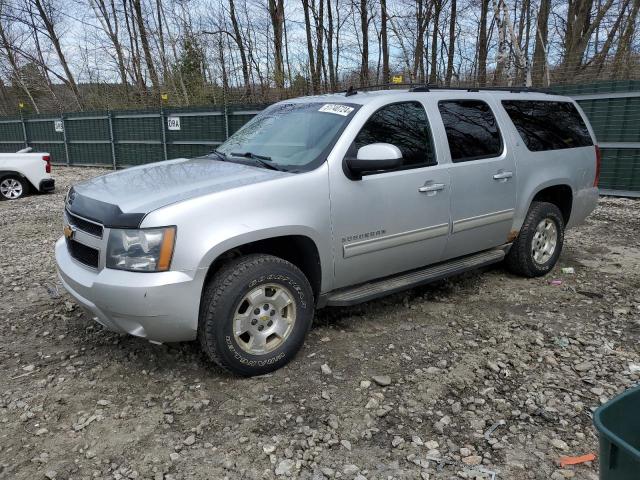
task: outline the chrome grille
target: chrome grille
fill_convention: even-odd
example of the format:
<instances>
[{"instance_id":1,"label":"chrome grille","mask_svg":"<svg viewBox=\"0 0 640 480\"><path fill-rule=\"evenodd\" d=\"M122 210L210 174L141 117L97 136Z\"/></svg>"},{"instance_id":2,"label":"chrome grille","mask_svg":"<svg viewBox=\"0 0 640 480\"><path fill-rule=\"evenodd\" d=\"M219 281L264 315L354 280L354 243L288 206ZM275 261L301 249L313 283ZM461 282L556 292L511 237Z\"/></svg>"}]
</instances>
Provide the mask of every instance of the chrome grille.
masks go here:
<instances>
[{"instance_id":1,"label":"chrome grille","mask_svg":"<svg viewBox=\"0 0 640 480\"><path fill-rule=\"evenodd\" d=\"M89 221L77 216L66 210L66 215L68 222L79 230L83 231L90 235L100 238L102 238L103 234L103 226L97 223Z\"/></svg>"}]
</instances>

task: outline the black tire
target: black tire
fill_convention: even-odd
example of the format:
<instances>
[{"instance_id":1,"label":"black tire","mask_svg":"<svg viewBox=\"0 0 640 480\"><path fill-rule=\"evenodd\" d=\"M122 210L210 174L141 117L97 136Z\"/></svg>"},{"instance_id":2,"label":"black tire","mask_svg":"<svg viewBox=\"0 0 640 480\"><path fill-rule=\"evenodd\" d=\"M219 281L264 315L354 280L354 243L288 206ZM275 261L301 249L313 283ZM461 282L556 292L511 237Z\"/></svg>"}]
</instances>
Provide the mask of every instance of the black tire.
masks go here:
<instances>
[{"instance_id":1,"label":"black tire","mask_svg":"<svg viewBox=\"0 0 640 480\"><path fill-rule=\"evenodd\" d=\"M534 201L531 206L521 229L518 235L506 257L506 266L513 273L530 278L545 275L554 267L561 253L564 237L564 220L561 212L557 206L551 203ZM550 257L543 263L538 263L534 258L532 248L537 227L545 218L556 224L557 238L555 249Z\"/></svg>"},{"instance_id":2,"label":"black tire","mask_svg":"<svg viewBox=\"0 0 640 480\"><path fill-rule=\"evenodd\" d=\"M293 264L275 256L260 254L251 254L231 261L223 266L213 277L205 287L201 304L198 335L203 351L217 364L229 372L243 376L261 375L280 368L292 360L301 347L312 323L315 306L313 292L305 275ZM284 287L290 294L292 300L295 304L295 319L287 336L276 348L264 354L255 355L245 350L234 336L234 319L236 311L247 294L259 286L268 284Z\"/></svg>"},{"instance_id":3,"label":"black tire","mask_svg":"<svg viewBox=\"0 0 640 480\"><path fill-rule=\"evenodd\" d=\"M0 178L0 198L4 200L16 200L28 194L29 190L29 182L22 177L18 175L8 175ZM16 197L5 188L9 186L7 182L11 182L12 185L18 184L20 191ZM17 190L13 189L10 191L14 192Z\"/></svg>"}]
</instances>

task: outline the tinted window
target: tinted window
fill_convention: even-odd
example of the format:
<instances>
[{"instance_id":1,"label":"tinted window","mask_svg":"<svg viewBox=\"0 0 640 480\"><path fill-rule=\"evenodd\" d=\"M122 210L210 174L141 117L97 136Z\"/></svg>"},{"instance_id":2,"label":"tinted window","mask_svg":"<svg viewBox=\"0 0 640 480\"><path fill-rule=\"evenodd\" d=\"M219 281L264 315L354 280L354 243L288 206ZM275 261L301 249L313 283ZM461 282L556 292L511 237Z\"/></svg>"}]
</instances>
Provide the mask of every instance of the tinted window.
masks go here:
<instances>
[{"instance_id":1,"label":"tinted window","mask_svg":"<svg viewBox=\"0 0 640 480\"><path fill-rule=\"evenodd\" d=\"M530 151L539 151L572 148L593 145L592 140L585 124L575 106L569 102L531 101L521 101L509 100L502 103L527 147Z\"/></svg>"},{"instance_id":2,"label":"tinted window","mask_svg":"<svg viewBox=\"0 0 640 480\"><path fill-rule=\"evenodd\" d=\"M403 164L404 168L431 165L436 164L432 146L428 120L423 106L418 102L405 102L385 106L373 114L368 120L356 137L355 142L356 149L374 143L388 143L396 146L401 150L403 157Z\"/></svg>"},{"instance_id":3,"label":"tinted window","mask_svg":"<svg viewBox=\"0 0 640 480\"><path fill-rule=\"evenodd\" d=\"M484 158L498 157L502 151L502 141L497 122L488 104L479 100L449 100L439 102L439 108L445 128L451 156L453 162L460 162Z\"/></svg>"}]
</instances>

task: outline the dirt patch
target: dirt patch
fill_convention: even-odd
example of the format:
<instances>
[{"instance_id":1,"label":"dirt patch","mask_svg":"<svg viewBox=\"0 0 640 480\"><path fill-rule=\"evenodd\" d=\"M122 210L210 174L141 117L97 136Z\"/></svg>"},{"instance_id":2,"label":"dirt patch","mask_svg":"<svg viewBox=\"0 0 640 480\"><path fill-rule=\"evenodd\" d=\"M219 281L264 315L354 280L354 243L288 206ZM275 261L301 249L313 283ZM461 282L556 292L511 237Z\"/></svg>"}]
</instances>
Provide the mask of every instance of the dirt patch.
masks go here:
<instances>
[{"instance_id":1,"label":"dirt patch","mask_svg":"<svg viewBox=\"0 0 640 480\"><path fill-rule=\"evenodd\" d=\"M499 479L597 478L597 464L558 469L558 457L598 451L590 414L602 402L638 382L640 375L629 372L629 363L640 363L640 249L636 235L640 228L640 201L605 198L586 224L568 233L559 265L547 277L531 280L512 276L499 267L458 277L355 307L326 309L318 313L306 345L293 363L274 374L252 379L240 379L224 374L206 360L195 343L159 346L103 330L75 305L56 279L52 245L60 235L64 193L70 184L103 172L97 169L57 168L57 193L0 203L0 426L0 479L60 478L269 479L281 475L297 478L415 479L490 478L493 471ZM392 383L382 388L371 377L389 375ZM332 375L321 373L323 363L330 365ZM564 266L573 266L575 274L562 274Z\"/></svg>"}]
</instances>

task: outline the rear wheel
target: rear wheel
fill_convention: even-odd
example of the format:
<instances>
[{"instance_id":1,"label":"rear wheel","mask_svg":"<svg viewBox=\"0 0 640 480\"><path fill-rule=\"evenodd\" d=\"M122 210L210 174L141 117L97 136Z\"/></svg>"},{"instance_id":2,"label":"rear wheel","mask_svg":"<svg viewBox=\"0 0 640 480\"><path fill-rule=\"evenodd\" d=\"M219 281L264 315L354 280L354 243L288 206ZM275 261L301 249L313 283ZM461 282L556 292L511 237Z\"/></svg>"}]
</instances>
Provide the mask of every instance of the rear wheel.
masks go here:
<instances>
[{"instance_id":1,"label":"rear wheel","mask_svg":"<svg viewBox=\"0 0 640 480\"><path fill-rule=\"evenodd\" d=\"M199 338L203 349L212 360L229 371L244 376L260 375L278 369L290 361L301 347L312 322L314 310L313 293L308 281L302 272L291 263L275 256L259 254L239 258L225 265L212 279L206 287L202 301L199 324Z\"/></svg>"},{"instance_id":2,"label":"rear wheel","mask_svg":"<svg viewBox=\"0 0 640 480\"><path fill-rule=\"evenodd\" d=\"M15 175L7 176L0 179L0 196L2 199L13 200L20 198L28 193L28 183L22 178Z\"/></svg>"},{"instance_id":3,"label":"rear wheel","mask_svg":"<svg viewBox=\"0 0 640 480\"><path fill-rule=\"evenodd\" d=\"M506 258L506 265L512 272L526 277L532 277L541 276L549 272L557 262L562 249L564 237L564 222L562 214L556 205L546 202L533 202L526 217L523 225Z\"/></svg>"}]
</instances>

